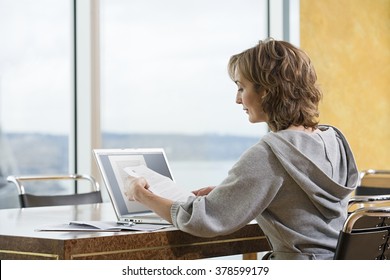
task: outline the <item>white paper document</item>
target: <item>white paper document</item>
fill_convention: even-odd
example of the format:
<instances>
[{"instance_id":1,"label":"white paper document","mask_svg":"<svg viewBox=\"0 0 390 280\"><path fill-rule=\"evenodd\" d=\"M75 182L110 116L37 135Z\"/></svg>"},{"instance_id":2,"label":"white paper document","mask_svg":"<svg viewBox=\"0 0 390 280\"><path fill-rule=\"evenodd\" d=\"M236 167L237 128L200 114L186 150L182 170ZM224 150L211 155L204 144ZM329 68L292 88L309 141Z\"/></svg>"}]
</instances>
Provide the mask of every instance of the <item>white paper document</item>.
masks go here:
<instances>
[{"instance_id":1,"label":"white paper document","mask_svg":"<svg viewBox=\"0 0 390 280\"><path fill-rule=\"evenodd\" d=\"M194 194L183 189L178 186L168 177L162 175L150 169L144 165L140 165L134 166L124 168L124 171L131 176L136 178L140 177L144 177L147 181L150 187L149 190L159 196L175 201L181 201L185 202L189 197L194 196Z\"/></svg>"},{"instance_id":2,"label":"white paper document","mask_svg":"<svg viewBox=\"0 0 390 280\"><path fill-rule=\"evenodd\" d=\"M167 225L145 224L133 224L127 225L119 224L113 221L72 221L66 224L50 225L41 226L43 227L36 229L36 231L69 231L69 232L73 231L94 232L116 232L125 230L134 231L153 231L161 229L168 227Z\"/></svg>"}]
</instances>

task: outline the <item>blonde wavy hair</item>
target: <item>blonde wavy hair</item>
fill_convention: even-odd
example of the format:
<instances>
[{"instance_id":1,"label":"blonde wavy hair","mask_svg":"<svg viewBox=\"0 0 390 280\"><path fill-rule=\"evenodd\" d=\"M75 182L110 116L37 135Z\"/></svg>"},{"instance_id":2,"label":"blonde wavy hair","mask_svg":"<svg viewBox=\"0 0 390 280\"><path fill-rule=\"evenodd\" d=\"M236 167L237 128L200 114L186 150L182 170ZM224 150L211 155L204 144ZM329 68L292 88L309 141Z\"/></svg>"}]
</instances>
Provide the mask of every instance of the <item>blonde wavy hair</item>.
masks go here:
<instances>
[{"instance_id":1,"label":"blonde wavy hair","mask_svg":"<svg viewBox=\"0 0 390 280\"><path fill-rule=\"evenodd\" d=\"M253 83L256 91L260 92L265 89L265 93L262 98L262 106L263 110L268 116L268 125L272 131L278 131L286 129L292 125L298 126L302 125L306 128L311 128L315 129L318 125L319 112L318 105L322 97L322 93L316 84L317 76L310 59L306 53L289 43L284 41L278 41L271 38L260 42L256 46L240 53L232 56L228 64L228 72L234 82L236 69L247 80Z\"/></svg>"}]
</instances>

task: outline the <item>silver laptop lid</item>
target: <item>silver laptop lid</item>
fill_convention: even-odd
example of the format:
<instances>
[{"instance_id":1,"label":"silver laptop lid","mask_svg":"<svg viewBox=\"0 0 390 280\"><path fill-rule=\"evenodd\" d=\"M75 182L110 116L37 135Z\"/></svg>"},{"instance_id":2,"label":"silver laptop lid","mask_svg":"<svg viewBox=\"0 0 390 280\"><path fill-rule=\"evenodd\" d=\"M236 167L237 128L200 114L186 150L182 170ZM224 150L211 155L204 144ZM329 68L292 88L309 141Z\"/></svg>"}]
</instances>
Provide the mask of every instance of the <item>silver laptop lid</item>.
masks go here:
<instances>
[{"instance_id":1,"label":"silver laptop lid","mask_svg":"<svg viewBox=\"0 0 390 280\"><path fill-rule=\"evenodd\" d=\"M94 155L101 173L109 195L118 219L123 221L125 217L137 216L152 213L150 210L141 204L135 201L129 201L124 194L124 183L128 175L123 169L130 166L144 165L157 172L174 180L169 167L165 152L162 148L144 148L140 149L97 149L93 150Z\"/></svg>"}]
</instances>

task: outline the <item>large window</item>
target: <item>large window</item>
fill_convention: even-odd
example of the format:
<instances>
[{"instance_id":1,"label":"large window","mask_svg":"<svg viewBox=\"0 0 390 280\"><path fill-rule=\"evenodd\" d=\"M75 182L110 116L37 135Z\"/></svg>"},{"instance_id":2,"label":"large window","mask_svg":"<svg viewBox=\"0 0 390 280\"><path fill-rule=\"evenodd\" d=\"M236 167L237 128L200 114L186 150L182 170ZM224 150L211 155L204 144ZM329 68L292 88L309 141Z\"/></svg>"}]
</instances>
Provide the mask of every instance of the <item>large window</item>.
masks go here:
<instances>
[{"instance_id":1,"label":"large window","mask_svg":"<svg viewBox=\"0 0 390 280\"><path fill-rule=\"evenodd\" d=\"M241 106L235 104L236 86L227 75L227 63L230 56L254 45L267 36L267 1L255 0L212 0L183 1L179 0L102 0L100 9L101 47L101 113L103 146L107 148L152 147L164 147L177 183L193 188L220 183L233 163L245 149L259 140L267 128L263 125L250 125Z\"/></svg>"},{"instance_id":2,"label":"large window","mask_svg":"<svg viewBox=\"0 0 390 280\"><path fill-rule=\"evenodd\" d=\"M12 174L42 174L67 173L69 169L68 150L72 115L71 100L73 89L73 33L73 1L69 0L16 0L0 0L0 35L1 39L0 48L0 208L19 207L15 187L5 183L6 176ZM54 191L60 192L61 188Z\"/></svg>"},{"instance_id":3,"label":"large window","mask_svg":"<svg viewBox=\"0 0 390 280\"><path fill-rule=\"evenodd\" d=\"M104 147L164 147L178 184L192 188L220 183L231 166L246 149L257 141L267 130L266 125L251 125L241 107L235 104L236 87L227 74L227 63L230 56L256 44L258 40L277 33L283 34L289 22L284 12L290 10L288 3L298 1L240 0L86 0L82 1L70 0L0 0L0 208L18 207L16 189L5 180L9 174L46 174L75 172L88 173L98 176L90 149L99 146L100 127ZM63 192L61 187L54 187L52 192ZM298 14L299 10L293 10L292 15Z\"/></svg>"}]
</instances>

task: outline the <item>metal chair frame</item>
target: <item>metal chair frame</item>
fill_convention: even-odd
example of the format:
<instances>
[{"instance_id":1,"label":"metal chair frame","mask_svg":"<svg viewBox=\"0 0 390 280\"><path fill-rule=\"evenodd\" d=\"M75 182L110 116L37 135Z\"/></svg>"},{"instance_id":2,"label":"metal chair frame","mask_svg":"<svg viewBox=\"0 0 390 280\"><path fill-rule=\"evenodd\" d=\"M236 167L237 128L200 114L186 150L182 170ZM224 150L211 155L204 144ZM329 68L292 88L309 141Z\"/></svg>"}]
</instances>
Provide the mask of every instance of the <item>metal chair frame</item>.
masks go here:
<instances>
[{"instance_id":1,"label":"metal chair frame","mask_svg":"<svg viewBox=\"0 0 390 280\"><path fill-rule=\"evenodd\" d=\"M355 196L351 197L348 203L348 208L351 208L357 204L360 204L360 207L357 209L362 208L369 206L366 204L373 204L371 205L382 204L388 202L390 203L390 195L373 195L369 196Z\"/></svg>"},{"instance_id":2,"label":"metal chair frame","mask_svg":"<svg viewBox=\"0 0 390 280\"><path fill-rule=\"evenodd\" d=\"M8 176L7 181L15 184L18 191L20 204L21 208L46 206L69 205L101 203L102 199L100 187L96 180L92 176L79 174L62 174L58 175L43 175L21 176ZM88 181L93 188L93 191L85 193L80 193L65 195L35 195L27 193L23 184L23 182L32 181L52 181L54 180L70 180L77 181L81 180Z\"/></svg>"},{"instance_id":3,"label":"metal chair frame","mask_svg":"<svg viewBox=\"0 0 390 280\"><path fill-rule=\"evenodd\" d=\"M359 209L351 213L345 222L343 228L340 233L334 259L342 259L367 260L371 259L382 260L390 258L390 207L369 207ZM358 222L365 220L365 222L358 225L357 227Z\"/></svg>"}]
</instances>

